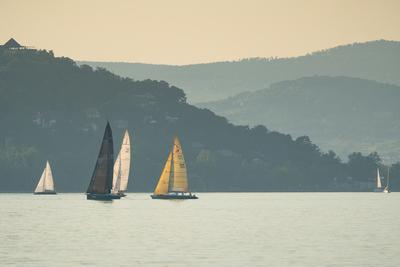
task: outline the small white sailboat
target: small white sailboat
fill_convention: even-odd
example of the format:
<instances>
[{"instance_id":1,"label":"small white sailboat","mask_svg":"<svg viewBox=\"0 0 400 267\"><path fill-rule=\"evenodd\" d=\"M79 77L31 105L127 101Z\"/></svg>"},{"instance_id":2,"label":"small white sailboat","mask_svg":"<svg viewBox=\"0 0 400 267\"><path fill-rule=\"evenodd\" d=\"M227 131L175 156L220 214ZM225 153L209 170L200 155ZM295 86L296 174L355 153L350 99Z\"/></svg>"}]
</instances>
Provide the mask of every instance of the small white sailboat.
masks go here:
<instances>
[{"instance_id":1,"label":"small white sailboat","mask_svg":"<svg viewBox=\"0 0 400 267\"><path fill-rule=\"evenodd\" d=\"M131 155L131 150L130 139L128 131L126 129L122 142L120 151L114 164L113 173L113 186L112 193L117 194L121 196L126 196L125 193L127 189L130 169Z\"/></svg>"},{"instance_id":2,"label":"small white sailboat","mask_svg":"<svg viewBox=\"0 0 400 267\"><path fill-rule=\"evenodd\" d=\"M383 191L385 193L390 193L391 191L389 185L389 173L390 169L388 166L388 170L387 181L386 186Z\"/></svg>"},{"instance_id":3,"label":"small white sailboat","mask_svg":"<svg viewBox=\"0 0 400 267\"><path fill-rule=\"evenodd\" d=\"M172 150L169 154L168 158L166 162L163 170L153 194L150 196L154 199L197 199L198 197L189 191L188 180L186 166L181 145L177 137L175 137L173 146Z\"/></svg>"},{"instance_id":4,"label":"small white sailboat","mask_svg":"<svg viewBox=\"0 0 400 267\"><path fill-rule=\"evenodd\" d=\"M45 169L44 169L37 186L34 192L34 194L41 195L51 195L56 194L56 192L54 188L54 182L52 173L49 161L47 161L46 164Z\"/></svg>"}]
</instances>

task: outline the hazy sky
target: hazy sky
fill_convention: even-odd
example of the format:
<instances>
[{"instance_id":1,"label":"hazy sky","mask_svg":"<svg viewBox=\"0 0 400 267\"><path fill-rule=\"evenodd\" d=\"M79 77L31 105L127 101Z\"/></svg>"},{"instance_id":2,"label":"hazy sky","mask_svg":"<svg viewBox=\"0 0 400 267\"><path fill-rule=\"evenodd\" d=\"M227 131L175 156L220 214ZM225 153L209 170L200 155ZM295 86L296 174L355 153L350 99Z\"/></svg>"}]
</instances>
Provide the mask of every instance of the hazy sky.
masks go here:
<instances>
[{"instance_id":1,"label":"hazy sky","mask_svg":"<svg viewBox=\"0 0 400 267\"><path fill-rule=\"evenodd\" d=\"M228 0L111 0L107 1L97 0L0 0L0 42L4 42L11 37L16 38L20 43L38 48L51 49L59 56L63 55L79 60L118 61L175 64L184 64L237 59L249 57L294 56L342 44L380 39L400 40L400 0L246 0L242 1Z\"/></svg>"}]
</instances>

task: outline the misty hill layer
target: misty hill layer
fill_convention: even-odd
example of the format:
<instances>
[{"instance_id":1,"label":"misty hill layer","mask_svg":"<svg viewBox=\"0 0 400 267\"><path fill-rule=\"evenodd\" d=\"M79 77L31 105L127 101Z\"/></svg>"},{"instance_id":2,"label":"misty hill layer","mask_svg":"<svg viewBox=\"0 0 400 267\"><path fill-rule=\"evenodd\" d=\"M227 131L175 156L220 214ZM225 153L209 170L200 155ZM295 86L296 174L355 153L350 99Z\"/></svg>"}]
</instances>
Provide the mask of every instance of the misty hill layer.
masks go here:
<instances>
[{"instance_id":1,"label":"misty hill layer","mask_svg":"<svg viewBox=\"0 0 400 267\"><path fill-rule=\"evenodd\" d=\"M87 187L96 159L106 121L111 121L117 152L124 129L130 130L133 147L133 161L129 191L152 191L155 185L167 156L174 135L178 135L182 143L188 167L192 191L242 191L311 190L369 190L373 184L375 169L379 163L379 157L375 154L364 156L355 153L350 164L342 164L333 152L323 154L306 136L294 140L288 135L272 132L261 126L250 129L244 126L235 126L208 110L198 108L187 104L183 91L166 83L148 80L135 81L117 76L103 69L94 70L87 65L79 66L69 58L55 58L51 52L31 50L0 50L0 124L0 191L32 191L46 161L51 162L57 190L83 192ZM391 173L400 172L400 164Z\"/></svg>"},{"instance_id":2,"label":"misty hill layer","mask_svg":"<svg viewBox=\"0 0 400 267\"><path fill-rule=\"evenodd\" d=\"M344 77L337 77L316 76L276 83L266 89L254 92L245 93L220 101L202 104L201 105L214 111L218 114L225 116L233 123L248 125L255 125L262 124L276 130L289 133L295 136L307 135L326 151L332 149L345 159L353 151L371 152L377 151L389 161L395 161L400 160L400 87L363 79Z\"/></svg>"},{"instance_id":3,"label":"misty hill layer","mask_svg":"<svg viewBox=\"0 0 400 267\"><path fill-rule=\"evenodd\" d=\"M153 79L166 81L184 89L188 97L189 102L193 103L220 100L247 91L253 91L263 89L276 82L296 79L307 76L317 75L340 76L346 76L362 78L400 85L400 42L380 40L363 43L358 43L341 46L293 58L270 58L248 59L232 62L223 62L178 66L142 64L137 63L83 62L92 66L106 68L119 75L136 79Z\"/></svg>"}]
</instances>

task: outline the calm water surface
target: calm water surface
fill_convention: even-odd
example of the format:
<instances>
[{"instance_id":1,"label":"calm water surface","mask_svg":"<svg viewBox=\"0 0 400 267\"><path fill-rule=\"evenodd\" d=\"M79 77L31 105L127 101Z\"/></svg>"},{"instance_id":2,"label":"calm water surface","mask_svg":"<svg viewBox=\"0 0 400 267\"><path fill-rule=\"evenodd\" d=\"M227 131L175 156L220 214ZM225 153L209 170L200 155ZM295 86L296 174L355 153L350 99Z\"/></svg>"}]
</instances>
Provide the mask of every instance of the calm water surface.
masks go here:
<instances>
[{"instance_id":1,"label":"calm water surface","mask_svg":"<svg viewBox=\"0 0 400 267\"><path fill-rule=\"evenodd\" d=\"M31 194L0 194L0 266L38 266L42 267L65 266L272 266L381 266L400 267L400 193L385 194L373 193L208 193L198 194L201 199L183 201L151 200L148 194L131 194L125 199L109 203L86 200L84 194L61 194L54 196L35 196Z\"/></svg>"}]
</instances>

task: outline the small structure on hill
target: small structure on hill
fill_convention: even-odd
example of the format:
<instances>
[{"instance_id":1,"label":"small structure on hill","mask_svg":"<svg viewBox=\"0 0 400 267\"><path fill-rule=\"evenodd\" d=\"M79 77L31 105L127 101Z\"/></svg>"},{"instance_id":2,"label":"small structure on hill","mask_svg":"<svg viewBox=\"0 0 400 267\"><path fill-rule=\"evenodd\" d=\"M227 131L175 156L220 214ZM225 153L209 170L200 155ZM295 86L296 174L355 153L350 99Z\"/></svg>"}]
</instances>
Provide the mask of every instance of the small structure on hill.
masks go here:
<instances>
[{"instance_id":1,"label":"small structure on hill","mask_svg":"<svg viewBox=\"0 0 400 267\"><path fill-rule=\"evenodd\" d=\"M24 49L28 47L26 47L21 45L13 38L9 39L4 45L0 45L0 48L7 49Z\"/></svg>"}]
</instances>

